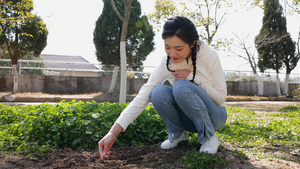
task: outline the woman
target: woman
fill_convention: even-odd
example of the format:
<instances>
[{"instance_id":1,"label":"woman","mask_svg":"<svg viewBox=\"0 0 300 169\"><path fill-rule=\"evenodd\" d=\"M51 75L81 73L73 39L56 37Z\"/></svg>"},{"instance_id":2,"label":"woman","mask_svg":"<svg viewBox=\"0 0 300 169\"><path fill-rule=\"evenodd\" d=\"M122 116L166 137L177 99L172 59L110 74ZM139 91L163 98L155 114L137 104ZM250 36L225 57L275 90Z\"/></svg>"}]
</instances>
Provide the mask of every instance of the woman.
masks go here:
<instances>
[{"instance_id":1,"label":"woman","mask_svg":"<svg viewBox=\"0 0 300 169\"><path fill-rule=\"evenodd\" d=\"M121 114L105 137L99 141L98 145L101 159L108 158L112 146L117 136L120 132L125 131L129 124L132 123L148 104L151 98L153 105L157 112L164 121L168 131L168 139L161 144L161 149L169 149L177 146L180 141L189 139L186 131L198 133L198 139L201 145L199 152L206 152L212 154L216 154L219 144L218 138L215 132L221 128L225 123L227 118L227 113L225 109L225 103L227 92L226 83L218 55L213 49L204 42L200 40L196 29L193 23L187 18L178 16L168 19L163 28L162 38L164 39L166 56L162 60L159 66L152 73L147 83L143 85L138 94L134 99ZM169 80L173 84L172 88L162 84L165 80Z\"/></svg>"}]
</instances>

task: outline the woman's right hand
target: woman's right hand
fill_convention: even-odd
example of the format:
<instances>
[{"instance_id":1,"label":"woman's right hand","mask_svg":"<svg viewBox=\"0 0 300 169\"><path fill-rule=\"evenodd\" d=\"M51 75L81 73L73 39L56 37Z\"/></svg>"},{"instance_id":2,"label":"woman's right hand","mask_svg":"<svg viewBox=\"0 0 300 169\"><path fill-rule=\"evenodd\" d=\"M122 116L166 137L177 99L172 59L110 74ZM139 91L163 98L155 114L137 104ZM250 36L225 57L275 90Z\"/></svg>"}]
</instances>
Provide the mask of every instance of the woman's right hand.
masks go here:
<instances>
[{"instance_id":1,"label":"woman's right hand","mask_svg":"<svg viewBox=\"0 0 300 169\"><path fill-rule=\"evenodd\" d=\"M110 153L112 152L110 150L115 141L116 137L117 136L115 136L111 133L110 132L106 134L104 138L101 139L98 143L99 151L100 155L100 159L103 160L106 158L108 158Z\"/></svg>"},{"instance_id":2,"label":"woman's right hand","mask_svg":"<svg viewBox=\"0 0 300 169\"><path fill-rule=\"evenodd\" d=\"M118 134L123 131L123 128L117 123L115 123L110 130L98 143L99 151L100 155L100 159L103 160L106 158L108 158L111 153L111 151L110 150L115 141Z\"/></svg>"}]
</instances>

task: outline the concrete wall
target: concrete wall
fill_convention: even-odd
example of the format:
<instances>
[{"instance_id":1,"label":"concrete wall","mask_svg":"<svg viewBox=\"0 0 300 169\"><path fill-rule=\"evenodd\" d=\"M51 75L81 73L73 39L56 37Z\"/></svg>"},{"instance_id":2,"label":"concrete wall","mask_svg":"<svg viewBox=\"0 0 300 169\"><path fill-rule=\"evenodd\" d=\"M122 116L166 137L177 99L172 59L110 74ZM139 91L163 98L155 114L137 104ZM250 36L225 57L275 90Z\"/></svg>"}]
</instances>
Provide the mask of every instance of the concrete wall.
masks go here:
<instances>
[{"instance_id":1,"label":"concrete wall","mask_svg":"<svg viewBox=\"0 0 300 169\"><path fill-rule=\"evenodd\" d=\"M39 92L53 94L77 94L86 93L107 92L110 86L111 78L105 77L86 77L64 76L55 76L33 75L19 75L19 92ZM6 75L0 74L0 91L13 91L13 75ZM137 92L143 84L148 81L144 79L128 79L127 88L127 94L133 94ZM116 93L119 93L120 89L120 83L118 78L115 90Z\"/></svg>"},{"instance_id":2,"label":"concrete wall","mask_svg":"<svg viewBox=\"0 0 300 169\"><path fill-rule=\"evenodd\" d=\"M85 77L63 76L55 76L33 75L19 75L19 91L24 92L39 92L53 94L77 94L86 93L107 92L110 86L111 78L105 77ZM227 82L228 95L255 95L257 92L257 82ZM127 85L127 93L132 94L137 93L143 84L147 82L147 79L134 79L128 78ZM13 79L12 75L6 75L0 74L0 92L8 91L12 91L13 87ZM276 83L264 83L264 96L277 96ZM299 84L289 84L289 93L291 94L294 90L300 86ZM117 82L115 92L119 94L120 86L120 82L118 78ZM283 85L280 87L283 88Z\"/></svg>"},{"instance_id":3,"label":"concrete wall","mask_svg":"<svg viewBox=\"0 0 300 169\"><path fill-rule=\"evenodd\" d=\"M257 86L257 82L227 82L227 87L228 95L245 95L252 96L257 94L258 90ZM263 95L266 96L276 96L278 95L276 87L276 83L266 82L264 82L264 90ZM296 89L300 87L300 84L294 84L290 83L288 93L291 94ZM283 87L284 85L282 82L281 84L281 91L283 91Z\"/></svg>"}]
</instances>

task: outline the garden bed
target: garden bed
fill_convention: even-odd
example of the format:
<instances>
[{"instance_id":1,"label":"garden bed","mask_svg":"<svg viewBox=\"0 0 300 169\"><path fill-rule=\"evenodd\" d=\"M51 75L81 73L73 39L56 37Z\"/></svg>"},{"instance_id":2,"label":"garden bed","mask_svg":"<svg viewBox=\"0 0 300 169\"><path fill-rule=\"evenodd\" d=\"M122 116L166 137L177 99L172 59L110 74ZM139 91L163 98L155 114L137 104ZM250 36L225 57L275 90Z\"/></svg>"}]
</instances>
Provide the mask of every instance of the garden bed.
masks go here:
<instances>
[{"instance_id":1,"label":"garden bed","mask_svg":"<svg viewBox=\"0 0 300 169\"><path fill-rule=\"evenodd\" d=\"M160 149L159 144L138 146L129 146L123 147L113 146L111 156L106 161L101 161L97 149L80 151L66 147L62 149L58 149L52 152L44 154L44 157L37 157L20 155L15 152L0 152L0 168L7 169L15 168L26 169L39 169L43 168L47 169L62 168L90 168L113 169L136 169L155 168L159 169L163 168L167 169L176 168L180 169L184 167L182 158L189 160L198 162L199 169L212 164L217 168L241 168L245 169L249 168L300 168L300 154L299 152L300 146L299 142L289 142L287 137L298 137L294 132L299 132L299 123L296 127L292 133L287 135L283 134L278 131L278 134L270 135L270 140L267 139L259 143L260 139L256 139L253 141L249 141L246 132L252 133L255 129L258 133L260 129L260 122L268 126L274 121L283 121L291 117L284 115L288 112L278 111L283 108L291 106L299 109L299 103L291 102L228 102L227 107L230 114L224 130L217 133L220 139L221 145L218 151L217 155L209 155L196 153L200 149L200 144L191 143L185 142L180 144L179 147L169 150L164 150ZM243 121L242 116L248 119L249 123L257 123L259 126L255 125L244 127L250 131L231 131L231 135L227 133L226 129L236 125L238 130L242 125L248 125ZM237 137L231 140L226 136L230 136ZM284 130L283 126L277 130ZM195 154L189 155L186 154L191 152ZM243 137L245 137L245 143L243 143ZM221 160L226 158L226 162ZM223 163L227 165L221 167ZM297 121L300 118L295 117Z\"/></svg>"}]
</instances>

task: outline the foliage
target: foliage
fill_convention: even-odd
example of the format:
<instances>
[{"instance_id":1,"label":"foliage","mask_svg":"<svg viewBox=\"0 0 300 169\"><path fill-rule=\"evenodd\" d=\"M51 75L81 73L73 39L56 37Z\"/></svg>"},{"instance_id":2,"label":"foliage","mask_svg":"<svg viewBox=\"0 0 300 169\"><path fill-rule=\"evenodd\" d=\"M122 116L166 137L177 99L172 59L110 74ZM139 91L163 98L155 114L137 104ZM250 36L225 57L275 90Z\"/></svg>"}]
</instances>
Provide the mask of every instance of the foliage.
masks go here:
<instances>
[{"instance_id":1,"label":"foliage","mask_svg":"<svg viewBox=\"0 0 300 169\"><path fill-rule=\"evenodd\" d=\"M94 33L94 42L96 50L96 55L99 61L106 65L120 65L120 40L123 22L121 21L115 13L111 5L110 0L103 0L104 4L102 13L96 22ZM129 28L127 34L126 47L126 51L127 61L129 68L135 70L143 65L142 61L146 60L146 56L154 49L154 44L153 40L155 35L153 31L152 26L149 24L147 16L141 16L141 7L138 1L134 0L131 7L135 9L130 12L130 19L128 25ZM116 3L116 8L124 13L124 4L121 2Z\"/></svg>"},{"instance_id":2,"label":"foliage","mask_svg":"<svg viewBox=\"0 0 300 169\"><path fill-rule=\"evenodd\" d=\"M2 151L18 151L26 153L35 153L39 156L42 152L46 152L54 148L59 148L70 147L77 150L86 149L96 149L97 143L108 131L127 104L105 103L87 102L77 102L73 101L68 103L63 101L56 105L45 104L19 107L17 106L8 106L0 104L0 146ZM165 129L164 122L158 117L153 107L147 107L143 113L127 128L126 132L119 135L115 143L117 145L123 146L136 145L140 145L147 143L153 144L164 139L167 134Z\"/></svg>"},{"instance_id":3,"label":"foliage","mask_svg":"<svg viewBox=\"0 0 300 169\"><path fill-rule=\"evenodd\" d=\"M264 11L263 24L261 29L259 35L256 36L255 40L255 44L259 55L258 62L258 66L261 72L263 72L267 69L274 69L278 74L281 68L282 68L284 63L287 68L288 73L295 68L295 66L300 58L295 53L295 44L292 40L289 33L287 31L286 23L286 19L283 13L283 9L278 0L265 0L264 3Z\"/></svg>"},{"instance_id":4,"label":"foliage","mask_svg":"<svg viewBox=\"0 0 300 169\"><path fill-rule=\"evenodd\" d=\"M40 55L40 54L46 45L47 36L48 32L45 25L40 17L34 15L30 13L33 8L33 4L32 0L13 0L13 1L1 3L1 9L0 16L1 14L0 25L0 48L7 54L9 54L12 60L13 64L16 64L18 59L29 54L36 56Z\"/></svg>"},{"instance_id":5,"label":"foliage","mask_svg":"<svg viewBox=\"0 0 300 169\"><path fill-rule=\"evenodd\" d=\"M32 17L32 14L29 13L29 11L33 10L33 1L31 0L11 0L6 3L6 1L0 1L0 10L1 8L0 15L1 15L0 20L1 25L0 30L0 34L2 34L4 30L5 32L4 24L7 24L7 26L12 28L17 26L28 18Z\"/></svg>"}]
</instances>

